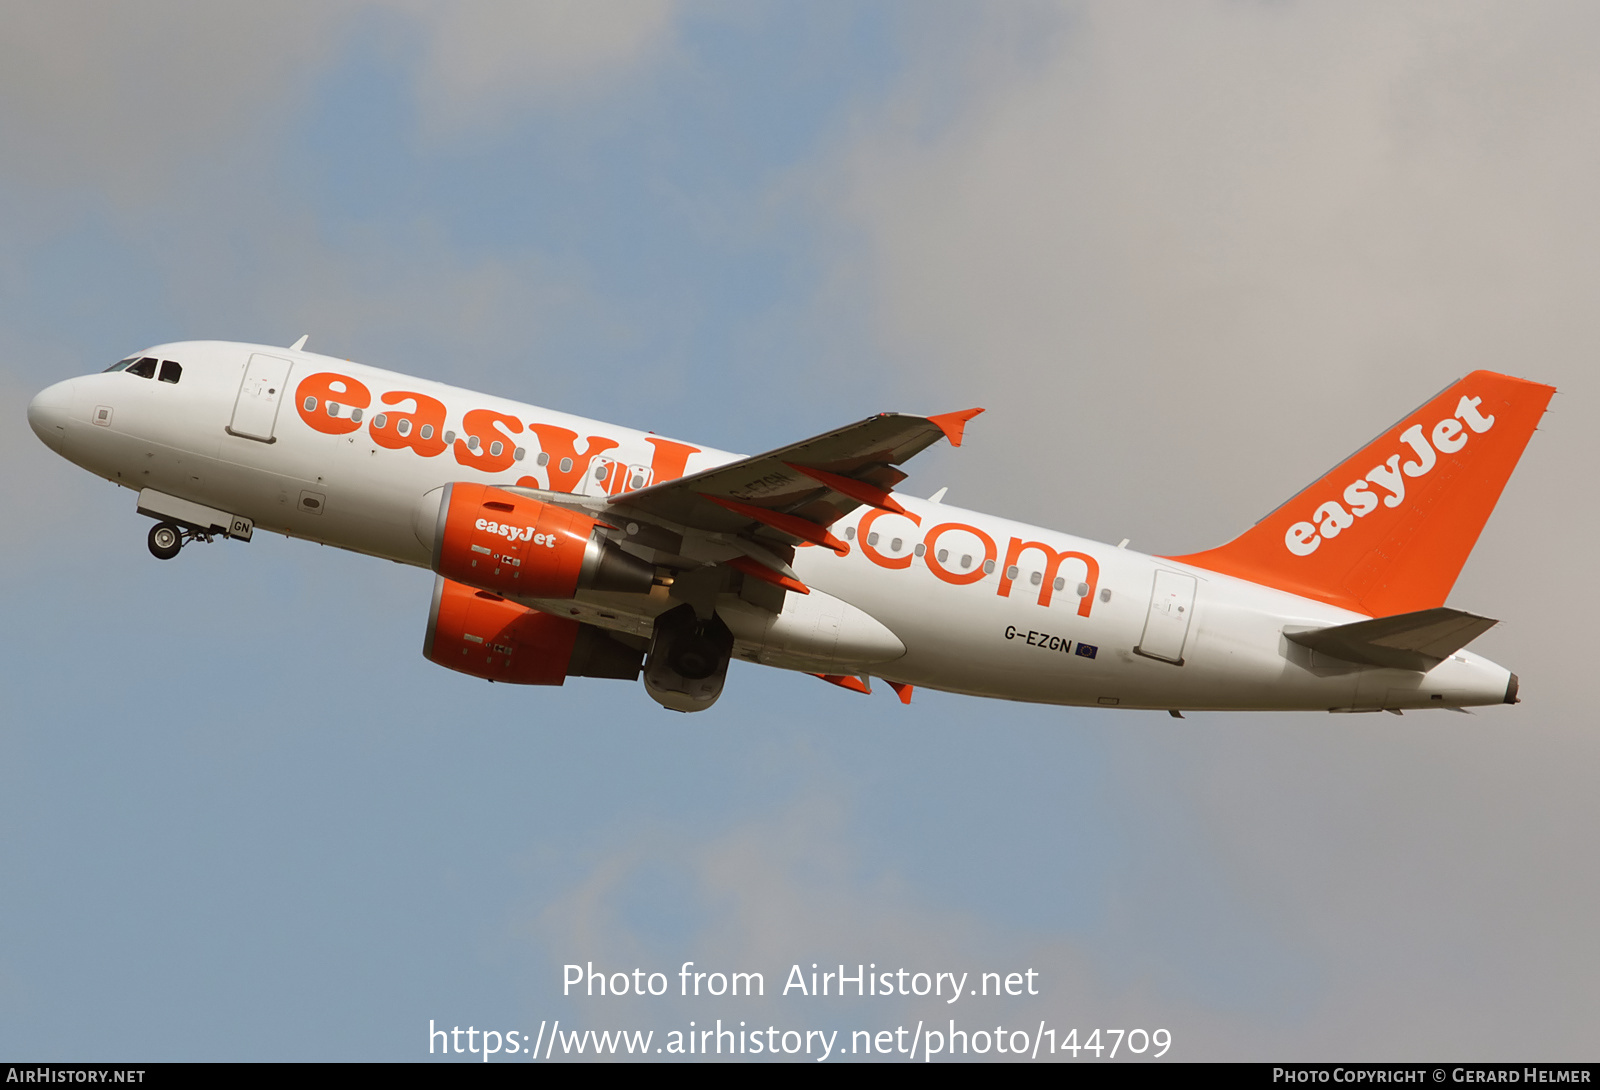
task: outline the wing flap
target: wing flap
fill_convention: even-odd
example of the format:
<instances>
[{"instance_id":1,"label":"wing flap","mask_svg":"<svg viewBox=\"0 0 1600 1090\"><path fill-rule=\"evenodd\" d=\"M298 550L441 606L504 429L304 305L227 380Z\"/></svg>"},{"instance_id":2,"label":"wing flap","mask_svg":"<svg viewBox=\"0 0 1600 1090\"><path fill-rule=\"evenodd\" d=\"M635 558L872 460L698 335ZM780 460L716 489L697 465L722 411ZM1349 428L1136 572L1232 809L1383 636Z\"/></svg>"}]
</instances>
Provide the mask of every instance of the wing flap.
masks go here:
<instances>
[{"instance_id":1,"label":"wing flap","mask_svg":"<svg viewBox=\"0 0 1600 1090\"><path fill-rule=\"evenodd\" d=\"M1444 607L1429 609L1325 628L1284 633L1287 639L1323 654L1357 663L1426 672L1496 624L1495 620Z\"/></svg>"}]
</instances>

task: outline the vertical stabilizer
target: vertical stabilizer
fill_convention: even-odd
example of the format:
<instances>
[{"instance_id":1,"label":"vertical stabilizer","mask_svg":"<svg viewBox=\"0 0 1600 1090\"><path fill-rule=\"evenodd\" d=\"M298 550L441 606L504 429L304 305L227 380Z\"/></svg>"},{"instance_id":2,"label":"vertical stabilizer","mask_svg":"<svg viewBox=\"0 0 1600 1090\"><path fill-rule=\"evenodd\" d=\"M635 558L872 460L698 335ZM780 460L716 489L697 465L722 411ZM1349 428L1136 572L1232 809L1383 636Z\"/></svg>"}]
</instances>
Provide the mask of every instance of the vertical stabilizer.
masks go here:
<instances>
[{"instance_id":1,"label":"vertical stabilizer","mask_svg":"<svg viewBox=\"0 0 1600 1090\"><path fill-rule=\"evenodd\" d=\"M1480 370L1450 386L1239 537L1220 548L1172 559L1379 617L1442 606L1554 392L1553 387Z\"/></svg>"}]
</instances>

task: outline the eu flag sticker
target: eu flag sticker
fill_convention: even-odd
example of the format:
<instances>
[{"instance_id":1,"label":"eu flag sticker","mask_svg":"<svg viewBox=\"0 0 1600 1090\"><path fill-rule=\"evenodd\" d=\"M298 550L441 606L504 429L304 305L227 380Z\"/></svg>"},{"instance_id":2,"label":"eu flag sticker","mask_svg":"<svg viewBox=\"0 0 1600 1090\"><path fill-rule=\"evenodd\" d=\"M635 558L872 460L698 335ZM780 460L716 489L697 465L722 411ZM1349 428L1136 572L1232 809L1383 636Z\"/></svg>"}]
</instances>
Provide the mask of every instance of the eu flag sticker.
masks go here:
<instances>
[{"instance_id":1,"label":"eu flag sticker","mask_svg":"<svg viewBox=\"0 0 1600 1090\"><path fill-rule=\"evenodd\" d=\"M1091 645L1080 642L1077 645L1075 653L1079 656L1094 659L1097 654L1097 646Z\"/></svg>"}]
</instances>

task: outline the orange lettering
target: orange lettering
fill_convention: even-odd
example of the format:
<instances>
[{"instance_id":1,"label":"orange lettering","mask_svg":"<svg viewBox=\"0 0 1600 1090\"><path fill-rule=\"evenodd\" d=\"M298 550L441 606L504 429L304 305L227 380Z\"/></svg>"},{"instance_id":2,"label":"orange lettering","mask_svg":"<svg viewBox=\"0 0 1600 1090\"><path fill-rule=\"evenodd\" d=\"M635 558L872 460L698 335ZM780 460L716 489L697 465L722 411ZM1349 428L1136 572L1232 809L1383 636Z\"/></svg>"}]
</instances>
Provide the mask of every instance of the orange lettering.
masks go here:
<instances>
[{"instance_id":1,"label":"orange lettering","mask_svg":"<svg viewBox=\"0 0 1600 1090\"><path fill-rule=\"evenodd\" d=\"M913 556L909 552L903 557L895 559L884 556L870 543L870 536L873 526L879 517L893 513L880 509L873 509L861 520L857 533L862 553L875 564L886 569L906 569L912 564ZM920 527L920 517L907 511L904 516Z\"/></svg>"},{"instance_id":2,"label":"orange lettering","mask_svg":"<svg viewBox=\"0 0 1600 1090\"><path fill-rule=\"evenodd\" d=\"M476 409L467 412L462 420L466 436L455 441L454 452L457 462L463 466L485 472L500 472L510 467L514 461L515 442L508 433L499 429L502 424L512 433L522 433L523 427L520 418L486 409ZM467 440L471 437L477 437L479 447L474 451ZM492 449L497 443L501 449L497 455Z\"/></svg>"},{"instance_id":3,"label":"orange lettering","mask_svg":"<svg viewBox=\"0 0 1600 1090\"><path fill-rule=\"evenodd\" d=\"M955 585L969 585L982 579L986 573L981 562L970 571L959 573L952 572L945 568L937 557L937 541L945 532L957 530L973 534L982 541L985 549L985 561L995 561L997 553L996 545L990 536L973 526L957 523L944 523L930 530L924 541L926 549L924 558L930 571L942 580Z\"/></svg>"},{"instance_id":4,"label":"orange lettering","mask_svg":"<svg viewBox=\"0 0 1600 1090\"><path fill-rule=\"evenodd\" d=\"M538 438L542 452L548 455L549 490L570 493L587 470L589 462L595 455L619 445L617 441L597 436L588 436L586 451L581 457L575 450L577 434L571 430L552 425L529 422L528 427Z\"/></svg>"},{"instance_id":5,"label":"orange lettering","mask_svg":"<svg viewBox=\"0 0 1600 1090\"><path fill-rule=\"evenodd\" d=\"M433 457L443 453L446 447L442 434L446 416L446 408L442 402L421 393L398 391L382 394L381 401L386 405L394 405L406 400L413 401L415 408L410 412L383 412L374 416L370 434L375 443L389 449L399 449L409 447L421 457ZM383 418L383 426L379 427L379 418Z\"/></svg>"},{"instance_id":6,"label":"orange lettering","mask_svg":"<svg viewBox=\"0 0 1600 1090\"><path fill-rule=\"evenodd\" d=\"M295 393L296 407L302 420L312 429L327 434L347 434L360 428L360 422L343 411L347 409L366 409L371 404L371 394L367 387L355 379L334 373L323 372L310 375L300 382ZM338 408L342 415L331 415L330 406Z\"/></svg>"},{"instance_id":7,"label":"orange lettering","mask_svg":"<svg viewBox=\"0 0 1600 1090\"><path fill-rule=\"evenodd\" d=\"M685 471L687 460L692 454L700 452L700 448L696 448L682 443L653 436L647 436L645 440L654 446L655 452L651 467L651 483L660 483L681 477Z\"/></svg>"},{"instance_id":8,"label":"orange lettering","mask_svg":"<svg viewBox=\"0 0 1600 1090\"><path fill-rule=\"evenodd\" d=\"M1036 549L1043 553L1046 559L1046 565L1043 571L1039 601L1040 606L1049 606L1054 590L1054 584L1060 564L1066 559L1076 559L1084 562L1089 593L1080 599L1077 612L1082 617L1089 616L1098 580L1098 562L1084 553L1072 551L1058 553L1047 545L1037 542L1024 542L1014 536L1010 542L998 589L999 596L1009 597L1013 583L1010 570L1017 562L1023 550Z\"/></svg>"}]
</instances>

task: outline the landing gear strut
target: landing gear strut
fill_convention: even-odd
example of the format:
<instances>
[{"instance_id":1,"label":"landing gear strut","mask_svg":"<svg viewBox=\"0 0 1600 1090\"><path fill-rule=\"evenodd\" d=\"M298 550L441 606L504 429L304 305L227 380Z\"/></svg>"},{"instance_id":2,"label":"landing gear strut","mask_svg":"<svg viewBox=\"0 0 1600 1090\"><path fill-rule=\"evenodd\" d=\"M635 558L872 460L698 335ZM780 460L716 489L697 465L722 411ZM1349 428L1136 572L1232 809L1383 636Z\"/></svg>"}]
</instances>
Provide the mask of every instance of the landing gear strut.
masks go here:
<instances>
[{"instance_id":1,"label":"landing gear strut","mask_svg":"<svg viewBox=\"0 0 1600 1090\"><path fill-rule=\"evenodd\" d=\"M164 521L152 526L147 539L148 548L152 555L161 560L169 560L177 556L185 543L192 540L201 540L209 543L213 539L211 534L184 527L172 522Z\"/></svg>"}]
</instances>

